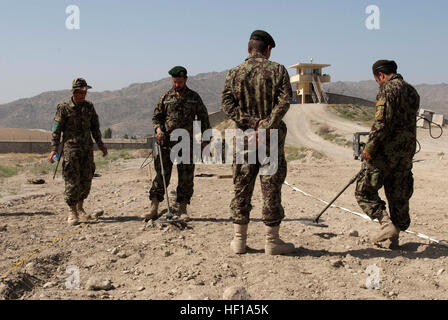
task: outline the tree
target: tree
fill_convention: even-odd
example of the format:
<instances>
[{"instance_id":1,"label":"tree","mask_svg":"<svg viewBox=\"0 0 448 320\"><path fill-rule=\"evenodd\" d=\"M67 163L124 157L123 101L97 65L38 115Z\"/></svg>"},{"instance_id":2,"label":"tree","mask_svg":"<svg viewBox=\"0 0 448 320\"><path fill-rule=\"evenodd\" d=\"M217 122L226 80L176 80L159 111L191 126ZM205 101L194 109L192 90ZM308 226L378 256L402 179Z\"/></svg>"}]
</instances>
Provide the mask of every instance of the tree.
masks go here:
<instances>
[{"instance_id":1,"label":"tree","mask_svg":"<svg viewBox=\"0 0 448 320\"><path fill-rule=\"evenodd\" d=\"M123 137L123 139L129 139L129 137L126 133Z\"/></svg>"},{"instance_id":2,"label":"tree","mask_svg":"<svg viewBox=\"0 0 448 320\"><path fill-rule=\"evenodd\" d=\"M105 139L109 139L112 138L112 130L111 128L107 128L107 130L106 128L103 135Z\"/></svg>"}]
</instances>

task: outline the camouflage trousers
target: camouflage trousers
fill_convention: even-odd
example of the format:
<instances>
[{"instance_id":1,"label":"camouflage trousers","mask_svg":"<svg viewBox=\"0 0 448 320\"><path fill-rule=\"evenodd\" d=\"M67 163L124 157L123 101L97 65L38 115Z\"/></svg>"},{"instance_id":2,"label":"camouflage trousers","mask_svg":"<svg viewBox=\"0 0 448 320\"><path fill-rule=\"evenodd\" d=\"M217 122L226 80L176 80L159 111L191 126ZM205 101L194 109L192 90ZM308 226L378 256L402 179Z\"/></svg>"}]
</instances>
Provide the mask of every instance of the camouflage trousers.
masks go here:
<instances>
[{"instance_id":1,"label":"camouflage trousers","mask_svg":"<svg viewBox=\"0 0 448 320\"><path fill-rule=\"evenodd\" d=\"M269 226L275 226L279 225L285 216L283 207L281 203L281 189L287 174L287 165L284 150L284 146L286 135L286 125L283 125L279 131L278 148L278 167L276 172L271 175L260 175L261 190L263 199L262 216L262 221ZM244 157L244 163L240 164L236 164L236 159L234 155L233 173L234 193L234 197L231 202L230 206L233 223L240 224L248 224L250 220L250 213L252 209L251 201L257 176L261 168L265 168L270 165L263 165L258 162L255 164L249 164L246 157Z\"/></svg>"},{"instance_id":2,"label":"camouflage trousers","mask_svg":"<svg viewBox=\"0 0 448 320\"><path fill-rule=\"evenodd\" d=\"M64 197L66 202L70 207L87 198L90 192L92 179L95 171L95 165L94 161L93 150L84 151L76 150L64 150L64 156L62 164L63 174L65 182L65 190Z\"/></svg>"},{"instance_id":3,"label":"camouflage trousers","mask_svg":"<svg viewBox=\"0 0 448 320\"><path fill-rule=\"evenodd\" d=\"M391 220L400 230L405 231L409 226L411 222L409 212L409 200L413 193L413 187L414 181L412 171L412 159L404 159L394 168L390 168L380 163L375 165L363 163L363 173L358 177L356 187L355 196L359 205L366 214L372 219L378 218L382 216L382 211L386 209L386 203L379 196L378 192L384 185L384 189L388 203Z\"/></svg>"},{"instance_id":4,"label":"camouflage trousers","mask_svg":"<svg viewBox=\"0 0 448 320\"><path fill-rule=\"evenodd\" d=\"M185 164L176 164L178 175L178 184L176 192L177 195L176 202L185 202L189 204L193 194L194 182L194 176L195 164ZM156 176L152 183L149 194L149 199L155 198L161 203L164 199L165 193L159 155L154 160L154 164L156 172ZM173 163L170 158L170 148L162 148L162 158L166 185L167 189L170 181L173 165Z\"/></svg>"}]
</instances>

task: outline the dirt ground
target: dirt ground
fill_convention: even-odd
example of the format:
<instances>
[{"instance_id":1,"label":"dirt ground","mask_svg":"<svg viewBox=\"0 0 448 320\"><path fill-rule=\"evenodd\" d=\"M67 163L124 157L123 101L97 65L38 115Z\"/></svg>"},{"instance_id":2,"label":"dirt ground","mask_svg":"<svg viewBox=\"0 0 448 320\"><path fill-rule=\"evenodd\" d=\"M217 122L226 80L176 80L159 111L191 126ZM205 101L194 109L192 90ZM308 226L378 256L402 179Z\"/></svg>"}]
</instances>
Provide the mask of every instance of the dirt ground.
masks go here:
<instances>
[{"instance_id":1,"label":"dirt ground","mask_svg":"<svg viewBox=\"0 0 448 320\"><path fill-rule=\"evenodd\" d=\"M149 209L148 190L151 182L146 169L140 169L143 158L115 161L113 166L103 168L98 172L101 176L94 178L92 191L85 205L89 212L102 209L106 212L95 222L86 225L71 227L66 224L67 208L63 199L63 181L60 175L53 181L51 173L40 177L47 181L41 185L28 184L26 173L5 179L1 185L2 190L15 184L17 193L0 197L0 276L10 271L0 282L0 299L222 299L225 289L234 286L244 287L251 299L295 300L304 299L448 299L448 249L408 233L402 233L400 239L401 249L393 251L372 245L368 237L378 229L378 224L336 208L329 208L321 219L329 227L323 228L306 225L303 221L318 214L326 204L283 185L282 199L286 215L280 230L281 237L297 247L294 254L282 256L267 256L264 252L264 231L261 215L262 200L259 181L255 188L248 240L249 252L243 255L233 255L228 247L233 233L229 207L233 192L232 179L218 179L217 175L232 174L230 165L197 165L195 174L210 174L214 176L195 178L195 193L188 209L192 219L184 229L158 221L145 223L138 217ZM438 146L447 146L448 138L446 134L436 141L422 137L423 150L416 155L414 167L415 189L411 202L411 230L442 240L448 240L447 181L448 158ZM360 162L346 157L330 156L322 159L305 158L288 163L288 183L320 199L330 201L360 168ZM353 185L336 201L336 205L358 212ZM79 271L80 289L68 289L66 283L73 265ZM89 290L88 285L96 279L107 283L106 290ZM169 189L173 203L177 177L175 169ZM375 277L377 289L368 286ZM26 260L15 269L10 270L28 255ZM164 200L160 209L167 208ZM37 249L41 250L29 257Z\"/></svg>"}]
</instances>

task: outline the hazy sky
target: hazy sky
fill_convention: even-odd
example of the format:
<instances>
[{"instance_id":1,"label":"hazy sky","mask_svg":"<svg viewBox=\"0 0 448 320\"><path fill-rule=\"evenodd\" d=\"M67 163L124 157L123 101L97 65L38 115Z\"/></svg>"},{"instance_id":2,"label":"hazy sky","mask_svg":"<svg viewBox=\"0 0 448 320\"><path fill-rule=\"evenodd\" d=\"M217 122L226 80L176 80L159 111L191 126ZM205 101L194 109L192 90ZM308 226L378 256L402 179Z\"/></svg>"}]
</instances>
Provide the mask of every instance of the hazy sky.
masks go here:
<instances>
[{"instance_id":1,"label":"hazy sky","mask_svg":"<svg viewBox=\"0 0 448 320\"><path fill-rule=\"evenodd\" d=\"M332 81L355 81L371 79L371 63L380 58L395 59L404 78L414 84L447 82L448 20L448 0L389 0L385 1L375 0L311 0L220 0L158 1L80 0L10 1L0 0L0 103L36 95L42 92L70 88L72 79L81 75L98 91L119 89L134 83L147 82L167 77L167 70L176 65L186 66L190 75L229 69L242 62L247 55L247 43L251 32L256 29L264 29L274 37L278 47L273 49L271 59L287 66L313 58L313 62L332 64L325 71L332 76ZM74 4L80 9L80 29L66 29L66 7ZM379 30L370 30L365 26L369 15L365 10L370 4L379 7Z\"/></svg>"}]
</instances>

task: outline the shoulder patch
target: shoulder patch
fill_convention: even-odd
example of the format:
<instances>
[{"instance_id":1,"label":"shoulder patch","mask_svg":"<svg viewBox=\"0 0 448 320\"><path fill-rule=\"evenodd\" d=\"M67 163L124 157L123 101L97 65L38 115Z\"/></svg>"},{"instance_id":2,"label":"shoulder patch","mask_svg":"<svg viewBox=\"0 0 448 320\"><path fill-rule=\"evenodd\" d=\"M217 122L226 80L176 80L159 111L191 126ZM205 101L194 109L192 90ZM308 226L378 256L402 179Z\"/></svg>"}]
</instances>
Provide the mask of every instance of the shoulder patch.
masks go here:
<instances>
[{"instance_id":1,"label":"shoulder patch","mask_svg":"<svg viewBox=\"0 0 448 320\"><path fill-rule=\"evenodd\" d=\"M384 115L384 102L381 100L380 99L377 103L375 116L375 120L377 121L381 121L383 119ZM378 103L381 102L383 103Z\"/></svg>"},{"instance_id":2,"label":"shoulder patch","mask_svg":"<svg viewBox=\"0 0 448 320\"><path fill-rule=\"evenodd\" d=\"M379 106L384 106L385 102L384 100L378 100L376 104L377 108Z\"/></svg>"}]
</instances>

